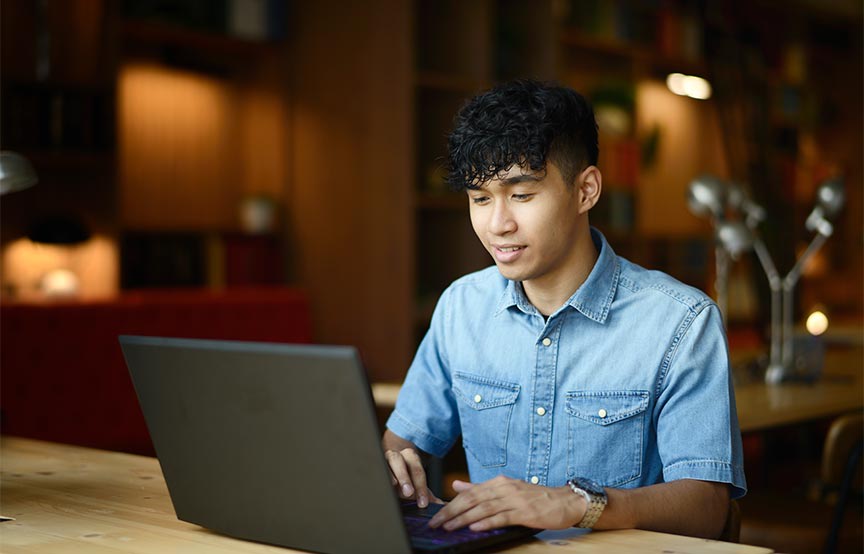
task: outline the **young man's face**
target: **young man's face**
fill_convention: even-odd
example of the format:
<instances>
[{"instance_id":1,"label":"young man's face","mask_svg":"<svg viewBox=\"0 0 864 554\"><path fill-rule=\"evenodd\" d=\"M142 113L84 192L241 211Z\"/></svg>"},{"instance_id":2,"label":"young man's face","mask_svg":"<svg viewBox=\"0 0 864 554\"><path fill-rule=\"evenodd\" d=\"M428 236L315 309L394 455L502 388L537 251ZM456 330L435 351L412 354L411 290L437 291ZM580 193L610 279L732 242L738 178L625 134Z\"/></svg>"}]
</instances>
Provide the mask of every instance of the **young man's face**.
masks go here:
<instances>
[{"instance_id":1,"label":"young man's face","mask_svg":"<svg viewBox=\"0 0 864 554\"><path fill-rule=\"evenodd\" d=\"M516 281L532 281L540 286L547 281L551 283L573 270L580 261L575 248L577 237L588 228L584 219L587 212L580 181L586 173L582 173L573 184L567 185L555 163L547 162L546 172L537 173L514 165L497 178L486 182L480 190L468 190L471 220L474 231L493 258L501 274L506 278Z\"/></svg>"}]
</instances>

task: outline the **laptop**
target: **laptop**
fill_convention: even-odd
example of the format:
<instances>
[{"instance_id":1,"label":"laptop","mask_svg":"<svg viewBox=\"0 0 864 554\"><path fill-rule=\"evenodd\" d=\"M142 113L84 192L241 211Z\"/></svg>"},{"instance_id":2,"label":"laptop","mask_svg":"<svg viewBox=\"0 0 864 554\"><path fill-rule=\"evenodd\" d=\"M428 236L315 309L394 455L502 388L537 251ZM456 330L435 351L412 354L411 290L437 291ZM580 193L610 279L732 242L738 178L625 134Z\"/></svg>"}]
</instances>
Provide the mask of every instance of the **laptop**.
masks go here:
<instances>
[{"instance_id":1,"label":"laptop","mask_svg":"<svg viewBox=\"0 0 864 554\"><path fill-rule=\"evenodd\" d=\"M373 398L357 352L353 347L300 345L128 336L120 336L120 342L178 518L233 537L309 551L331 554L444 553L470 552L533 535L537 530L515 527L485 532L431 530L425 523L439 507L422 508L399 500L391 485L390 472L383 455Z\"/></svg>"}]
</instances>

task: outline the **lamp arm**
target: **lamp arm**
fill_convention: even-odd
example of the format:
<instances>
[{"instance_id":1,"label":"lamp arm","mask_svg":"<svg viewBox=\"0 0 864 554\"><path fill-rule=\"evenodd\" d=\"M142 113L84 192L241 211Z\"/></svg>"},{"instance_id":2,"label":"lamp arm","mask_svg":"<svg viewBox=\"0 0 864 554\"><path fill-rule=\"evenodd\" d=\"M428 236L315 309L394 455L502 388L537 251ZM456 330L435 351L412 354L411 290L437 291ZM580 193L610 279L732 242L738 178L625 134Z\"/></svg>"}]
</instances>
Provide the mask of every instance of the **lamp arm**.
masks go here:
<instances>
[{"instance_id":1,"label":"lamp arm","mask_svg":"<svg viewBox=\"0 0 864 554\"><path fill-rule=\"evenodd\" d=\"M727 310L728 308L728 293L729 267L729 255L724 247L718 243L715 247L715 259L716 277L714 286L717 298L717 304L720 311L722 320L725 328L728 320Z\"/></svg>"},{"instance_id":2,"label":"lamp arm","mask_svg":"<svg viewBox=\"0 0 864 554\"><path fill-rule=\"evenodd\" d=\"M769 356L769 368L780 367L782 354L782 300L781 295L782 283L773 261L764 242L754 232L753 248L767 277L771 294L771 334Z\"/></svg>"},{"instance_id":3,"label":"lamp arm","mask_svg":"<svg viewBox=\"0 0 864 554\"><path fill-rule=\"evenodd\" d=\"M783 281L783 331L782 364L787 367L792 367L794 354L793 349L793 290L799 279L806 263L822 246L827 240L830 233L818 232Z\"/></svg>"},{"instance_id":4,"label":"lamp arm","mask_svg":"<svg viewBox=\"0 0 864 554\"><path fill-rule=\"evenodd\" d=\"M764 242L758 236L754 234L753 241L753 247L759 261L767 277L771 290L777 289L781 289L781 282L779 274Z\"/></svg>"},{"instance_id":5,"label":"lamp arm","mask_svg":"<svg viewBox=\"0 0 864 554\"><path fill-rule=\"evenodd\" d=\"M803 268L807 262L824 244L827 240L829 235L819 232L812 240L803 254L798 259L793 267L783 280L783 288L790 291L796 284L801 275Z\"/></svg>"}]
</instances>

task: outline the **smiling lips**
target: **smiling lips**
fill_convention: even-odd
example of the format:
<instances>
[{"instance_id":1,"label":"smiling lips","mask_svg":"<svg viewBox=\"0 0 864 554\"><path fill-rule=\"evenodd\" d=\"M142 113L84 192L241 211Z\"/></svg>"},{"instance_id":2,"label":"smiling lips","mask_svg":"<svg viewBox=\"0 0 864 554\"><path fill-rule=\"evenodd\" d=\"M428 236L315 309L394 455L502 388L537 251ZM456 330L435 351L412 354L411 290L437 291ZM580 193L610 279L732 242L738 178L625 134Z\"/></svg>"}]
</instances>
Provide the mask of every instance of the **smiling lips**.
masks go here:
<instances>
[{"instance_id":1,"label":"smiling lips","mask_svg":"<svg viewBox=\"0 0 864 554\"><path fill-rule=\"evenodd\" d=\"M514 261L519 257L520 257L526 246L514 245L492 245L494 258L499 262L504 263L509 263Z\"/></svg>"}]
</instances>

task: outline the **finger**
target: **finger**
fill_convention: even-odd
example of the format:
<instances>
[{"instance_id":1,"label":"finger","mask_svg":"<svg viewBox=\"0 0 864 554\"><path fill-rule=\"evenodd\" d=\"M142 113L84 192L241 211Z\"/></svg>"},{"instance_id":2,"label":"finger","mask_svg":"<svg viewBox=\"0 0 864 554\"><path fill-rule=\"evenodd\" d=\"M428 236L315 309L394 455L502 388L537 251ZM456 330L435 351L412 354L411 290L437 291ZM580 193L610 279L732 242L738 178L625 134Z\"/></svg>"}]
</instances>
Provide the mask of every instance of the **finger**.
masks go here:
<instances>
[{"instance_id":1,"label":"finger","mask_svg":"<svg viewBox=\"0 0 864 554\"><path fill-rule=\"evenodd\" d=\"M514 524L513 517L515 515L513 510L509 510L500 512L475 522L469 525L469 529L473 531L485 531L508 526Z\"/></svg>"},{"instance_id":2,"label":"finger","mask_svg":"<svg viewBox=\"0 0 864 554\"><path fill-rule=\"evenodd\" d=\"M411 498L414 492L410 475L407 464L401 453L393 450L387 450L385 455L392 474L396 481L399 485L398 490L400 497L405 498Z\"/></svg>"},{"instance_id":3,"label":"finger","mask_svg":"<svg viewBox=\"0 0 864 554\"><path fill-rule=\"evenodd\" d=\"M458 480L453 480L452 485L453 489L458 493L471 489L474 485L474 483Z\"/></svg>"},{"instance_id":4,"label":"finger","mask_svg":"<svg viewBox=\"0 0 864 554\"><path fill-rule=\"evenodd\" d=\"M428 489L425 471L423 467L422 462L418 454L414 449L409 448L401 451L402 456L406 463L409 471L416 496L418 506L422 508L428 506L429 498L432 492Z\"/></svg>"},{"instance_id":5,"label":"finger","mask_svg":"<svg viewBox=\"0 0 864 554\"><path fill-rule=\"evenodd\" d=\"M498 488L496 484L491 482L486 482L479 484L473 485L464 491L459 493L454 499L437 513L430 521L430 526L434 528L442 525L446 522L458 517L462 514L470 510L479 504L496 500L501 496L497 490Z\"/></svg>"},{"instance_id":6,"label":"finger","mask_svg":"<svg viewBox=\"0 0 864 554\"><path fill-rule=\"evenodd\" d=\"M444 523L443 528L448 531L454 530L475 524L475 523L489 519L508 512L511 510L506 501L502 500L495 500L481 503Z\"/></svg>"}]
</instances>

